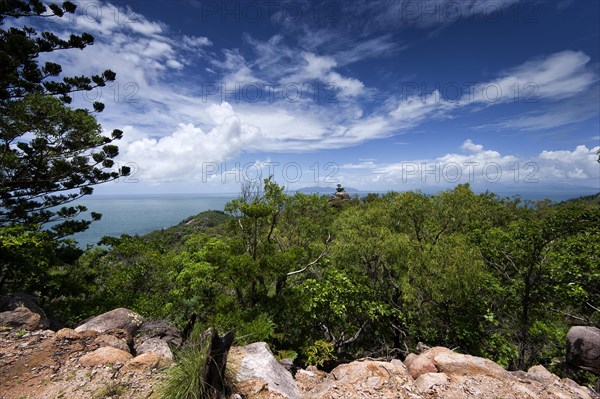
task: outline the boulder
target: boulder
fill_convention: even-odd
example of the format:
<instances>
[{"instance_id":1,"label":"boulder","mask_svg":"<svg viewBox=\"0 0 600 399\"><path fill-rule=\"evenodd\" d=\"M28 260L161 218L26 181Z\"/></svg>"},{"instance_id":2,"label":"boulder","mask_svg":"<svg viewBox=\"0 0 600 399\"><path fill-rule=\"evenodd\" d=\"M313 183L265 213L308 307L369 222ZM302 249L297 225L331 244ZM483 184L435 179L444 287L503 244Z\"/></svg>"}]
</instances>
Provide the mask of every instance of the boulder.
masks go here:
<instances>
[{"instance_id":1,"label":"boulder","mask_svg":"<svg viewBox=\"0 0 600 399\"><path fill-rule=\"evenodd\" d=\"M278 360L281 365L293 375L295 373L295 369L293 361L293 359L287 358L283 358L285 359L280 359Z\"/></svg>"},{"instance_id":2,"label":"boulder","mask_svg":"<svg viewBox=\"0 0 600 399\"><path fill-rule=\"evenodd\" d=\"M105 347L109 346L115 348L120 349L126 352L130 353L130 349L126 339L120 338L114 335L106 333L102 333L94 339L93 343L101 347Z\"/></svg>"},{"instance_id":3,"label":"boulder","mask_svg":"<svg viewBox=\"0 0 600 399\"><path fill-rule=\"evenodd\" d=\"M100 366L112 364L124 364L133 358L131 354L119 349L111 347L102 347L82 356L79 360L81 365L89 367Z\"/></svg>"},{"instance_id":4,"label":"boulder","mask_svg":"<svg viewBox=\"0 0 600 399\"><path fill-rule=\"evenodd\" d=\"M427 373L436 373L438 370L436 366L433 361L433 358L437 355L443 353L455 353L450 350L444 347L435 347L426 351L415 357L407 357L407 360L405 360L405 365L407 362L407 367L412 377L416 379L421 375Z\"/></svg>"},{"instance_id":5,"label":"boulder","mask_svg":"<svg viewBox=\"0 0 600 399\"><path fill-rule=\"evenodd\" d=\"M235 380L235 384L238 389L246 394L248 398L270 397L278 397L290 399L300 399L300 392L290 372L285 369L275 358L267 344L263 342L258 342L242 347L233 347L229 352L227 363L227 368Z\"/></svg>"},{"instance_id":6,"label":"boulder","mask_svg":"<svg viewBox=\"0 0 600 399\"><path fill-rule=\"evenodd\" d=\"M139 345L135 346L135 351L137 355L148 353L154 353L159 356L173 361L173 354L166 341L162 340L159 338L151 338L144 341Z\"/></svg>"},{"instance_id":7,"label":"boulder","mask_svg":"<svg viewBox=\"0 0 600 399\"><path fill-rule=\"evenodd\" d=\"M586 388L581 386L574 381L568 378L563 378L561 381L562 385L567 388L576 395L580 399L591 399L590 391Z\"/></svg>"},{"instance_id":8,"label":"boulder","mask_svg":"<svg viewBox=\"0 0 600 399\"><path fill-rule=\"evenodd\" d=\"M182 337L180 331L166 320L153 320L151 321L145 321L140 327L135 338L135 346L139 345L144 341L153 338L158 338L178 348L182 343Z\"/></svg>"},{"instance_id":9,"label":"boulder","mask_svg":"<svg viewBox=\"0 0 600 399\"><path fill-rule=\"evenodd\" d=\"M82 332L92 330L101 333L116 329L123 329L133 336L138 330L145 320L138 314L130 310L123 308L118 308L95 317L82 324L75 329L76 332Z\"/></svg>"},{"instance_id":10,"label":"boulder","mask_svg":"<svg viewBox=\"0 0 600 399\"><path fill-rule=\"evenodd\" d=\"M133 358L126 363L120 371L121 373L134 372L145 371L157 368L164 368L169 366L173 363L172 360L166 358L158 355L155 353L150 352L148 353L144 353Z\"/></svg>"},{"instance_id":11,"label":"boulder","mask_svg":"<svg viewBox=\"0 0 600 399\"><path fill-rule=\"evenodd\" d=\"M484 375L496 378L504 378L509 374L504 368L490 360L473 356L460 354L443 347L434 347L411 359L408 363L408 369L415 380L424 374L442 372L451 375Z\"/></svg>"},{"instance_id":12,"label":"boulder","mask_svg":"<svg viewBox=\"0 0 600 399\"><path fill-rule=\"evenodd\" d=\"M438 372L443 372L449 375L465 375L474 376L483 375L498 379L511 378L510 374L503 367L488 359L467 355L461 354L448 350L436 354L433 358L433 362Z\"/></svg>"},{"instance_id":13,"label":"boulder","mask_svg":"<svg viewBox=\"0 0 600 399\"><path fill-rule=\"evenodd\" d=\"M336 192L334 195L335 198L339 200L350 200L350 196L348 192L343 191L341 192Z\"/></svg>"},{"instance_id":14,"label":"boulder","mask_svg":"<svg viewBox=\"0 0 600 399\"><path fill-rule=\"evenodd\" d=\"M0 314L0 326L4 326L28 330L31 331L35 330L46 329L47 327L39 314L32 311L25 307L19 307L14 310L2 312Z\"/></svg>"},{"instance_id":15,"label":"boulder","mask_svg":"<svg viewBox=\"0 0 600 399\"><path fill-rule=\"evenodd\" d=\"M411 396L403 396L412 390L413 379L407 369L400 361L395 362L367 361L356 361L336 367L323 382L316 386L305 395L306 398L321 398L325 399L342 398L403 398Z\"/></svg>"},{"instance_id":16,"label":"boulder","mask_svg":"<svg viewBox=\"0 0 600 399\"><path fill-rule=\"evenodd\" d=\"M600 377L600 329L594 327L580 326L571 327L566 337L566 359L568 364L593 373Z\"/></svg>"},{"instance_id":17,"label":"boulder","mask_svg":"<svg viewBox=\"0 0 600 399\"><path fill-rule=\"evenodd\" d=\"M70 341L74 341L83 338L80 334L69 328L64 328L58 331L57 331L53 338L57 341L62 340Z\"/></svg>"},{"instance_id":18,"label":"boulder","mask_svg":"<svg viewBox=\"0 0 600 399\"><path fill-rule=\"evenodd\" d=\"M23 293L17 293L13 294L9 294L0 296L0 311L13 311L21 307L27 308L30 311L39 315L40 316L38 329L46 329L50 327L50 322L47 316L43 310L39 305L36 298L31 295Z\"/></svg>"},{"instance_id":19,"label":"boulder","mask_svg":"<svg viewBox=\"0 0 600 399\"><path fill-rule=\"evenodd\" d=\"M537 365L529 368L526 374L527 378L543 383L552 384L560 381L560 378L546 369L543 365Z\"/></svg>"},{"instance_id":20,"label":"boulder","mask_svg":"<svg viewBox=\"0 0 600 399\"><path fill-rule=\"evenodd\" d=\"M414 353L409 353L403 362L406 367L409 368L412 363L412 362L419 356Z\"/></svg>"}]
</instances>

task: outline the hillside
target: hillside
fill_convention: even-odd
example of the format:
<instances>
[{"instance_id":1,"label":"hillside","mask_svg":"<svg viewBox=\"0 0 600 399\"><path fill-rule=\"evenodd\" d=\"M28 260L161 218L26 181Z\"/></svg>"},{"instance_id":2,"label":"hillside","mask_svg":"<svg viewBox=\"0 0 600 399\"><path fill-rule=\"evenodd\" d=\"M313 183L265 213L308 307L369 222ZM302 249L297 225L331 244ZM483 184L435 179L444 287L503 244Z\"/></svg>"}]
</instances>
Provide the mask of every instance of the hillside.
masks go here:
<instances>
[{"instance_id":1,"label":"hillside","mask_svg":"<svg viewBox=\"0 0 600 399\"><path fill-rule=\"evenodd\" d=\"M174 226L151 232L140 237L145 241L160 242L168 247L183 244L189 235L201 233L217 233L219 229L226 221L232 217L219 210L209 210L187 218Z\"/></svg>"},{"instance_id":2,"label":"hillside","mask_svg":"<svg viewBox=\"0 0 600 399\"><path fill-rule=\"evenodd\" d=\"M599 193L591 195L583 196L575 198L569 199L562 202L564 203L585 203L595 205L600 205L600 191Z\"/></svg>"}]
</instances>

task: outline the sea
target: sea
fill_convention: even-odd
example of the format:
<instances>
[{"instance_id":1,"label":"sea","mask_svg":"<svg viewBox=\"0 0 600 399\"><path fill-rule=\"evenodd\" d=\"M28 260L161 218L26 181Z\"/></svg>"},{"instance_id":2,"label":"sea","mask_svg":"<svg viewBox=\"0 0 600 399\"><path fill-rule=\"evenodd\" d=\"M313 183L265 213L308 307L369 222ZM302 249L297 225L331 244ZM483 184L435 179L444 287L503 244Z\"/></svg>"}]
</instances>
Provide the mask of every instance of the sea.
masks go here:
<instances>
[{"instance_id":1,"label":"sea","mask_svg":"<svg viewBox=\"0 0 600 399\"><path fill-rule=\"evenodd\" d=\"M79 199L75 204L80 204L86 206L87 210L103 214L101 220L93 222L87 230L68 237L77 241L79 247L83 248L95 244L104 236L112 236L117 237L123 234L132 235L140 235L175 225L190 216L209 210L224 210L225 204L235 198L238 194L165 194L143 195L102 195L98 194Z\"/></svg>"}]
</instances>

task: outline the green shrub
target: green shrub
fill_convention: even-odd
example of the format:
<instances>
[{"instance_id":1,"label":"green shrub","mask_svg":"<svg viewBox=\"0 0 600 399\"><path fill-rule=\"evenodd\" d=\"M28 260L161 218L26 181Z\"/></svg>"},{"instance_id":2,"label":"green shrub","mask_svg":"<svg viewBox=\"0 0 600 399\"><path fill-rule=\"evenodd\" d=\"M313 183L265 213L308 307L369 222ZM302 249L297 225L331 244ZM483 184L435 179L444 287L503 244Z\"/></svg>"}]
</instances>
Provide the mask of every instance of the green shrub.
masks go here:
<instances>
[{"instance_id":1,"label":"green shrub","mask_svg":"<svg viewBox=\"0 0 600 399\"><path fill-rule=\"evenodd\" d=\"M322 367L326 361L334 359L334 346L332 342L323 340L317 340L314 344L310 346L306 349L307 363L309 365Z\"/></svg>"}]
</instances>

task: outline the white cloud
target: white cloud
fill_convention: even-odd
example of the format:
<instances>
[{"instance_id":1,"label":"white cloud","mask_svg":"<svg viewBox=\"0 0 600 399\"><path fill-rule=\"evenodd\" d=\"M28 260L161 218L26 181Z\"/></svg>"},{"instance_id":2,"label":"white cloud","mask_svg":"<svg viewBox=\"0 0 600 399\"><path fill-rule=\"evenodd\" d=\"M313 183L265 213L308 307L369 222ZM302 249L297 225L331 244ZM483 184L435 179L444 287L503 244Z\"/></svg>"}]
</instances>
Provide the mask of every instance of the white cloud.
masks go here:
<instances>
[{"instance_id":1,"label":"white cloud","mask_svg":"<svg viewBox=\"0 0 600 399\"><path fill-rule=\"evenodd\" d=\"M491 106L511 102L539 103L546 102L555 103L567 99L568 103L559 103L550 112L540 115L529 115L496 124L485 125L484 127L516 128L529 130L553 127L586 119L598 113L597 84L598 78L589 65L590 57L581 52L564 51L542 58L536 58L504 73L502 77L472 86L457 101L445 100L437 89L432 92L412 96L399 102L396 108L389 113L391 117L409 127L414 126L429 118L448 116L452 112L472 106Z\"/></svg>"},{"instance_id":2,"label":"white cloud","mask_svg":"<svg viewBox=\"0 0 600 399\"><path fill-rule=\"evenodd\" d=\"M302 152L345 147L406 132L428 119L450 117L461 110L471 110L470 105L494 104L480 94L451 101L446 100L436 91L398 101L383 90L377 94L385 99L372 109L359 102L371 89L353 76L346 66L364 57L378 56L393 48L391 38L383 37L358 42L360 50L339 50L329 53L290 47L283 36L277 34L264 42L247 37L246 41L254 55L235 49L223 49L221 53L212 52L204 60L211 68L199 67L187 76L184 84L171 76L181 77L211 43L210 38L179 35L170 31L168 26L152 21L127 9L127 23L113 16L110 5L104 4L97 19L75 15L74 25L62 22L56 25L58 31L88 30L97 36L96 43L82 51L68 51L51 54L63 67L66 76L95 74L107 67L117 72L117 82L104 88L100 99L106 103L106 111L98 116L106 128L122 128L126 133L121 148L121 160L140 163L145 181L181 180L197 175L200 163L226 160L248 151ZM500 103L512 101L511 84L534 82L539 86L539 100L562 105L559 100L576 97L597 83L597 76L589 68L590 57L581 52L565 51L530 61L509 70L486 84L502 87ZM334 84L340 89L333 103L320 103L312 98L304 98L297 102L278 100L274 102L239 103L232 101L222 104L218 98L205 99L199 92L208 77L199 75L206 70L214 81L225 83L230 91L236 83L295 82L317 81ZM461 161L493 159L503 164L514 161L511 155L503 155L468 141L463 144L464 153L444 155L439 161ZM570 171L572 176L592 176L589 169L580 165ZM468 1L474 12L482 15L487 11ZM384 165L378 170L384 175L393 172L393 167ZM540 121L521 121L522 128ZM474 89L484 89L484 83ZM533 119L539 115L526 115ZM369 45L375 48L369 53ZM374 168L374 164L362 164Z\"/></svg>"},{"instance_id":3,"label":"white cloud","mask_svg":"<svg viewBox=\"0 0 600 399\"><path fill-rule=\"evenodd\" d=\"M304 59L305 63L301 71L297 76L303 80L314 79L322 78L328 74L333 68L337 66L337 62L331 57L325 56L318 56L311 53L306 52L302 54L302 58ZM293 76L289 79L293 79L294 75Z\"/></svg>"},{"instance_id":4,"label":"white cloud","mask_svg":"<svg viewBox=\"0 0 600 399\"><path fill-rule=\"evenodd\" d=\"M412 126L419 123L428 117L441 116L455 107L455 104L447 101L442 98L439 91L436 90L429 94L422 96L414 95L400 102L396 108L390 112L390 116L394 119L403 123L407 126Z\"/></svg>"},{"instance_id":5,"label":"white cloud","mask_svg":"<svg viewBox=\"0 0 600 399\"><path fill-rule=\"evenodd\" d=\"M410 183L420 185L450 185L460 183L468 183L488 185L494 183L509 185L529 183L552 184L578 183L593 188L600 189L600 167L597 162L597 152L600 146L589 148L584 145L579 145L573 150L545 150L533 157L525 157L514 155L504 155L497 151L488 149L468 139L460 147L465 153L450 153L431 159L418 159L388 164L377 164L369 163L368 167L374 170L368 177L372 183L385 183L390 186ZM358 164L342 165L342 169L356 169Z\"/></svg>"},{"instance_id":6,"label":"white cloud","mask_svg":"<svg viewBox=\"0 0 600 399\"><path fill-rule=\"evenodd\" d=\"M372 169L378 166L377 165L374 161L370 160L372 161L363 161L356 164L352 163L345 164L341 165L341 168L346 169Z\"/></svg>"},{"instance_id":7,"label":"white cloud","mask_svg":"<svg viewBox=\"0 0 600 399\"><path fill-rule=\"evenodd\" d=\"M471 20L476 17L484 17L487 21L496 22L500 18L513 18L513 13L505 9L520 0L418 0L399 0L393 1L377 0L357 4L349 3L345 7L353 12L352 16L359 16L359 26L368 24L370 29L385 29L391 27L402 27L415 26L421 28L428 28L443 27L460 21ZM365 18L368 14L373 18Z\"/></svg>"},{"instance_id":8,"label":"white cloud","mask_svg":"<svg viewBox=\"0 0 600 399\"><path fill-rule=\"evenodd\" d=\"M120 6L100 1L93 1L79 4L75 13L64 18L56 20L59 24L68 24L67 28L72 29L74 24L75 29L92 33L93 35L110 36L116 31L127 31L131 33L147 36L157 35L163 33L164 25L158 22L150 21L142 15L135 12L128 6Z\"/></svg>"},{"instance_id":9,"label":"white cloud","mask_svg":"<svg viewBox=\"0 0 600 399\"><path fill-rule=\"evenodd\" d=\"M263 80L255 76L250 64L246 60L244 56L240 53L239 49L224 49L223 53L225 57L224 60L212 60L213 66L220 68L225 74L221 80L226 86L227 90L235 90L236 87L242 87L246 85L259 83L263 82Z\"/></svg>"},{"instance_id":10,"label":"white cloud","mask_svg":"<svg viewBox=\"0 0 600 399\"><path fill-rule=\"evenodd\" d=\"M598 157L597 152L600 148L600 146L589 148L584 145L579 145L573 151L565 150L554 150L556 151L545 150L540 153L537 159L538 164L543 177L547 180L554 181L591 181L597 189L600 189L600 167L597 161Z\"/></svg>"},{"instance_id":11,"label":"white cloud","mask_svg":"<svg viewBox=\"0 0 600 399\"><path fill-rule=\"evenodd\" d=\"M183 38L183 43L191 48L194 48L208 46L212 45L212 43L207 37L203 37L193 36L184 35Z\"/></svg>"},{"instance_id":12,"label":"white cloud","mask_svg":"<svg viewBox=\"0 0 600 399\"><path fill-rule=\"evenodd\" d=\"M483 146L478 144L474 144L471 139L468 139L462 144L461 149L476 153L476 152L480 152L483 150Z\"/></svg>"},{"instance_id":13,"label":"white cloud","mask_svg":"<svg viewBox=\"0 0 600 399\"><path fill-rule=\"evenodd\" d=\"M598 81L598 77L589 67L590 57L582 52L568 50L531 60L505 73L501 78L475 85L470 92L461 98L460 103L465 104L476 103L491 104L507 102L524 102L535 103L544 100L556 101L560 99L574 96L585 91L593 84Z\"/></svg>"},{"instance_id":14,"label":"white cloud","mask_svg":"<svg viewBox=\"0 0 600 399\"><path fill-rule=\"evenodd\" d=\"M226 103L209 106L207 111L213 122L213 127L206 131L192 124L180 123L172 134L157 138L149 138L145 137L126 141L120 145L121 152L120 159L127 162L133 162L140 167L140 178L146 181L177 181L189 179L201 173L203 165L208 162L217 162L235 155L250 142L256 141L256 130L247 125L243 125L231 106Z\"/></svg>"},{"instance_id":15,"label":"white cloud","mask_svg":"<svg viewBox=\"0 0 600 399\"><path fill-rule=\"evenodd\" d=\"M542 105L535 111L518 116L514 116L506 120L495 123L483 125L478 127L480 129L487 129L491 128L502 129L515 129L528 131L555 128L561 126L569 125L584 121L598 114L600 107L600 86L596 85L590 89L580 94L569 99L548 105Z\"/></svg>"},{"instance_id":16,"label":"white cloud","mask_svg":"<svg viewBox=\"0 0 600 399\"><path fill-rule=\"evenodd\" d=\"M335 89L339 90L338 97L353 97L359 95L364 88L364 84L358 80L350 77L345 77L333 70L338 65L333 57L325 56L321 56L308 52L301 53L302 59L302 64L296 71L283 79L283 82L289 83L292 82L304 82L314 80L318 80L326 84L332 84Z\"/></svg>"},{"instance_id":17,"label":"white cloud","mask_svg":"<svg viewBox=\"0 0 600 399\"><path fill-rule=\"evenodd\" d=\"M450 117L451 113L468 106L467 102L443 100L439 92L435 91L422 97L414 96L400 102L389 112L377 112L364 116L360 107L342 99L332 107L325 107L310 100L294 103L283 101L274 103L236 104L215 108L192 97L181 96L175 99L180 105L170 109L180 119L184 116L195 126L207 126L198 137L206 137L223 147L223 151L207 151L205 147L194 146L198 159L226 159L246 151L297 152L318 150L326 148L341 148L406 131L431 118ZM482 166L491 161L503 168L508 168L521 159L512 155L502 155L496 151L485 149L480 145L468 140L461 146L465 153L447 154L432 161L446 163L477 163ZM305 64L296 72L299 76L309 77L327 76L337 64L332 57L321 57L311 53L303 53ZM217 109L227 109L238 121L240 132L239 136L229 136L230 142L221 142L214 136L201 136L211 131L217 132L227 128L218 127L225 122L213 119ZM236 51L228 51L222 65L238 74L247 75L244 79L255 80L249 63ZM401 171L398 164L379 167L376 171L385 179L393 179L395 172ZM590 175L588 170L580 167L570 172L570 176L581 179ZM547 81L554 81L541 65L546 65L544 61L523 64L536 66L534 70L543 70ZM573 53L565 57L564 53L558 59L570 59L576 64L582 59L580 54ZM151 147L157 149L172 141L156 142ZM551 175L556 175L552 165L546 165L546 170L552 170ZM161 151L166 156L177 156L172 153ZM528 69L521 66L514 69L524 71ZM564 67L559 70L582 70ZM175 138L189 137L178 133ZM570 73L559 75L565 79ZM164 176L162 172L151 176ZM156 163L155 168L160 168L160 163ZM588 79L590 85L594 80Z\"/></svg>"}]
</instances>

